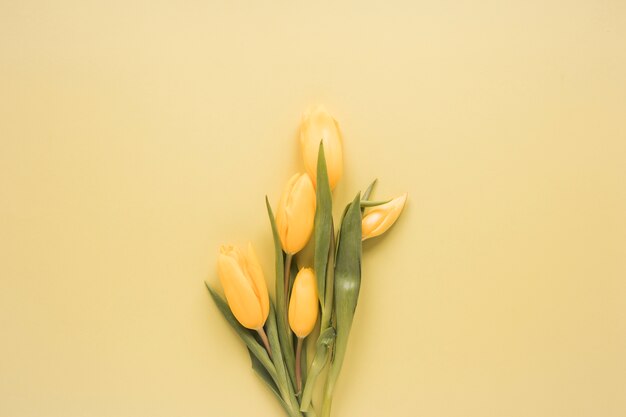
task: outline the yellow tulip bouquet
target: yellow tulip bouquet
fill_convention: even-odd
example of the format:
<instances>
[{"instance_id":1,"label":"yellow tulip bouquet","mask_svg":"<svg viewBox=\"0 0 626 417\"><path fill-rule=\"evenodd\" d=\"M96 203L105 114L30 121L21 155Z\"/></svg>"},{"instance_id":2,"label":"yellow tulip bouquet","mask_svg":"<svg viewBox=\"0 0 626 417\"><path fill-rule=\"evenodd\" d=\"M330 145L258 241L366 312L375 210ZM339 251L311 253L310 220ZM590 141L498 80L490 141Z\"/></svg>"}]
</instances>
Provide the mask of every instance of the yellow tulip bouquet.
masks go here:
<instances>
[{"instance_id":1,"label":"yellow tulip bouquet","mask_svg":"<svg viewBox=\"0 0 626 417\"><path fill-rule=\"evenodd\" d=\"M267 197L266 204L273 235L275 254L275 303L270 299L263 271L251 244L245 253L233 246L221 246L217 262L218 276L224 291L225 301L207 282L207 287L219 310L247 346L253 368L270 389L290 417L317 417L312 400L316 384L321 384L321 417L330 416L334 388L346 354L347 344L358 300L361 277L362 241L382 234L389 229L401 214L407 198L406 194L388 201L370 200L375 181L362 194L358 194L344 209L339 228L336 232L332 212L332 191L342 175L342 137L337 122L321 105L305 114L300 128L300 139L306 174L296 174L289 180L278 205L275 217ZM301 268L298 272L292 264L293 257L305 247L312 237L314 247L313 268ZM315 328L319 318L319 334L312 347L315 353L309 362L306 357L305 341Z\"/></svg>"}]
</instances>

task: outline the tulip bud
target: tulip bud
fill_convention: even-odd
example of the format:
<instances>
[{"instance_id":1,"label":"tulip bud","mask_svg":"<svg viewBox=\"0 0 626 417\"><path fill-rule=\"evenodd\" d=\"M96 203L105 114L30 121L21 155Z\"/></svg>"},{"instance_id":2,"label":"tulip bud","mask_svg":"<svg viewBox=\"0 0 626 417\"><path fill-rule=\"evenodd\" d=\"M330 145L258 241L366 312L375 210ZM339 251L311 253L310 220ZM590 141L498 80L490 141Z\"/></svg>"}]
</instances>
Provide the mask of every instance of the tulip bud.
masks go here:
<instances>
[{"instance_id":1,"label":"tulip bud","mask_svg":"<svg viewBox=\"0 0 626 417\"><path fill-rule=\"evenodd\" d=\"M323 106L317 106L303 115L300 131L300 139L305 168L312 181L314 186L316 186L317 174L317 164L320 141L323 141L325 155L330 188L334 189L342 174L342 136L337 122L326 110Z\"/></svg>"},{"instance_id":2,"label":"tulip bud","mask_svg":"<svg viewBox=\"0 0 626 417\"><path fill-rule=\"evenodd\" d=\"M298 338L304 338L311 333L315 325L318 314L318 305L317 284L315 274L311 268L303 268L297 273L293 286L288 313L289 323L292 330Z\"/></svg>"},{"instance_id":3,"label":"tulip bud","mask_svg":"<svg viewBox=\"0 0 626 417\"><path fill-rule=\"evenodd\" d=\"M400 215L404 207L407 197L407 192L405 194L394 199L389 202L379 206L376 206L365 215L362 220L362 240L364 240L381 235L389 229L393 225Z\"/></svg>"},{"instance_id":4,"label":"tulip bud","mask_svg":"<svg viewBox=\"0 0 626 417\"><path fill-rule=\"evenodd\" d=\"M268 316L269 310L269 296L263 272L251 244L249 244L247 255L243 254L238 248L228 245L221 246L217 264L218 273L228 304L234 316L244 327L257 330L262 328Z\"/></svg>"},{"instance_id":5,"label":"tulip bud","mask_svg":"<svg viewBox=\"0 0 626 417\"><path fill-rule=\"evenodd\" d=\"M295 174L289 181L283 193L277 209L276 220L277 229L284 251L289 254L294 254L300 251L306 244L310 238L313 230L316 202L316 197L314 188L310 179L306 174Z\"/></svg>"}]
</instances>

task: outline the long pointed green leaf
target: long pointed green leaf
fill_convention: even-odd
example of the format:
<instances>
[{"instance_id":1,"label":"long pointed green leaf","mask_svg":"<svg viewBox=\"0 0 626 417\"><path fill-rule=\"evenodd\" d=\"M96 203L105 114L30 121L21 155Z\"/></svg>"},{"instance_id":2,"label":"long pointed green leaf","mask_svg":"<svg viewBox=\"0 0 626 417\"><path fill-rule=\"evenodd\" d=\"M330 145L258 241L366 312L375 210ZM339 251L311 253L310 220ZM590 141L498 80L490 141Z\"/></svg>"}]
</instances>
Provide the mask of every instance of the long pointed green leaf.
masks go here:
<instances>
[{"instance_id":1,"label":"long pointed green leaf","mask_svg":"<svg viewBox=\"0 0 626 417\"><path fill-rule=\"evenodd\" d=\"M286 365L293 386L296 386L295 377L295 355L293 347L293 342L287 318L287 300L284 291L284 258L280 240L277 229L274 215L268 198L266 196L266 204L273 235L275 256L275 277L277 324L279 340L282 347Z\"/></svg>"},{"instance_id":2,"label":"long pointed green leaf","mask_svg":"<svg viewBox=\"0 0 626 417\"><path fill-rule=\"evenodd\" d=\"M325 300L327 280L328 261L331 235L334 233L332 229L332 198L327 171L323 142L320 141L317 164L316 193L316 208L314 224L314 237L315 241L314 262L314 268L317 280L318 288L318 295L322 308L327 305Z\"/></svg>"},{"instance_id":3,"label":"long pointed green leaf","mask_svg":"<svg viewBox=\"0 0 626 417\"><path fill-rule=\"evenodd\" d=\"M361 256L362 252L361 235L360 197L358 194L347 211L341 226L341 239L338 243L337 257L335 265L335 303L337 322L337 344L340 345L343 338L347 336L357 303L360 288L361 274Z\"/></svg>"},{"instance_id":4,"label":"long pointed green leaf","mask_svg":"<svg viewBox=\"0 0 626 417\"><path fill-rule=\"evenodd\" d=\"M309 416L312 412L310 406L312 393L318 375L326 364L326 360L319 359L328 357L328 345L319 342L326 340L324 336L331 330L334 336L334 329L330 328L333 305L333 290L334 286L333 277L334 241L334 228L332 214L332 196L329 183L323 142L320 142L317 162L316 195L316 210L314 228L315 249L314 254L314 266L318 287L318 295L322 311L320 322L321 333L316 346L316 351L313 361L314 367L310 368L308 377L304 379L305 383L301 403L301 410L306 411Z\"/></svg>"},{"instance_id":5,"label":"long pointed green leaf","mask_svg":"<svg viewBox=\"0 0 626 417\"><path fill-rule=\"evenodd\" d=\"M241 339L242 339L250 351L258 360L268 372L273 379L276 379L276 370L265 348L256 340L251 331L240 324L232 313L226 301L220 296L205 282L208 290L216 305L222 314Z\"/></svg>"},{"instance_id":6,"label":"long pointed green leaf","mask_svg":"<svg viewBox=\"0 0 626 417\"><path fill-rule=\"evenodd\" d=\"M299 410L298 402L296 398L294 389L286 368L283 355L285 349L281 349L281 343L279 339L279 328L277 325L276 317L277 311L270 300L270 310L266 324L268 338L274 357L274 363L276 367L277 381L277 385L282 396L289 408L289 415L292 417L301 417L302 415Z\"/></svg>"},{"instance_id":7,"label":"long pointed green leaf","mask_svg":"<svg viewBox=\"0 0 626 417\"><path fill-rule=\"evenodd\" d=\"M361 253L362 255L360 196L358 193L347 210L341 226L340 240L338 242L337 256L335 264L335 298L336 336L334 354L329 373L324 395L324 401L322 417L328 416L330 412L330 406L334 387L342 366L346 351L348 339L358 301L361 279Z\"/></svg>"},{"instance_id":8,"label":"long pointed green leaf","mask_svg":"<svg viewBox=\"0 0 626 417\"><path fill-rule=\"evenodd\" d=\"M344 210L341 217L341 222L343 225L343 221L348 211L348 210L351 206L351 204L348 204L344 209ZM341 238L341 233L342 229L340 225L339 231L337 232L337 236L336 241L339 242ZM337 252L339 248L339 247L337 244L335 247L335 252L334 256L336 260L337 257ZM365 209L360 209L363 210Z\"/></svg>"},{"instance_id":9,"label":"long pointed green leaf","mask_svg":"<svg viewBox=\"0 0 626 417\"><path fill-rule=\"evenodd\" d=\"M291 411L289 407L282 397L278 387L272 378L263 365L248 347L248 352L250 356L252 367L257 374L268 387L278 400L283 409L289 414Z\"/></svg>"}]
</instances>

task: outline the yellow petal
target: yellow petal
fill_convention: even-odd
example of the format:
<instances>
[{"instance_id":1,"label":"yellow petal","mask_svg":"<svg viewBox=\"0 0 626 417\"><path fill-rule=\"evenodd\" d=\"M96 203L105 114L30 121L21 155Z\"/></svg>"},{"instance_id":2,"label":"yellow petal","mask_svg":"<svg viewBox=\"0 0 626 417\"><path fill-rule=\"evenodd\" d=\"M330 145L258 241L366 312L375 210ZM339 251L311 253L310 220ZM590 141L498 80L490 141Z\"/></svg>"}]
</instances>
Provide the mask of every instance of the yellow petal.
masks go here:
<instances>
[{"instance_id":1,"label":"yellow petal","mask_svg":"<svg viewBox=\"0 0 626 417\"><path fill-rule=\"evenodd\" d=\"M311 237L313 229L316 203L315 191L308 175L302 174L294 186L289 204L287 208L289 219L289 229L287 233L286 246L289 253L296 253L303 249Z\"/></svg>"},{"instance_id":2,"label":"yellow petal","mask_svg":"<svg viewBox=\"0 0 626 417\"><path fill-rule=\"evenodd\" d=\"M287 252L286 248L287 236L289 228L288 207L288 202L290 199L291 193L295 183L299 178L301 174L294 174L289 180L282 193L276 212L276 225L283 249Z\"/></svg>"},{"instance_id":3,"label":"yellow petal","mask_svg":"<svg viewBox=\"0 0 626 417\"><path fill-rule=\"evenodd\" d=\"M288 253L293 254L300 251L307 243L312 233L315 213L315 191L311 181L307 174L296 174L289 181L281 198L277 211L276 221L279 236L284 250Z\"/></svg>"},{"instance_id":4,"label":"yellow petal","mask_svg":"<svg viewBox=\"0 0 626 417\"><path fill-rule=\"evenodd\" d=\"M303 268L298 273L294 282L288 313L288 317L290 326L293 331L299 338L303 338L310 334L314 327L317 319L319 306L318 305L317 285L315 275L312 269L308 268Z\"/></svg>"},{"instance_id":5,"label":"yellow petal","mask_svg":"<svg viewBox=\"0 0 626 417\"><path fill-rule=\"evenodd\" d=\"M333 190L342 175L343 166L342 143L342 136L337 122L327 111L323 106L317 106L304 114L300 131L300 140L305 168L311 179L314 186L316 186L316 179L317 161L320 141L323 141L330 187Z\"/></svg>"},{"instance_id":6,"label":"yellow petal","mask_svg":"<svg viewBox=\"0 0 626 417\"><path fill-rule=\"evenodd\" d=\"M237 265L241 268L245 265L245 259L242 255L238 247L231 245L220 245L220 253L228 257L233 259Z\"/></svg>"},{"instance_id":7,"label":"yellow petal","mask_svg":"<svg viewBox=\"0 0 626 417\"><path fill-rule=\"evenodd\" d=\"M405 194L396 198L385 204L376 207L367 213L362 220L362 239L364 240L381 235L389 229L393 225L400 215L405 205L408 194L406 192Z\"/></svg>"},{"instance_id":8,"label":"yellow petal","mask_svg":"<svg viewBox=\"0 0 626 417\"><path fill-rule=\"evenodd\" d=\"M264 322L261 312L261 307L259 301L250 284L249 280L242 271L239 265L234 258L223 253L218 256L218 275L223 288L228 303L232 312L239 322L245 327L251 329L257 329L263 326Z\"/></svg>"},{"instance_id":9,"label":"yellow petal","mask_svg":"<svg viewBox=\"0 0 626 417\"><path fill-rule=\"evenodd\" d=\"M261 309L261 313L263 318L263 323L267 319L269 311L269 298L266 281L260 264L251 243L248 244L247 262L248 272L255 287L255 293L259 301Z\"/></svg>"},{"instance_id":10,"label":"yellow petal","mask_svg":"<svg viewBox=\"0 0 626 417\"><path fill-rule=\"evenodd\" d=\"M385 214L382 212L377 210L373 210L363 217L362 224L362 236L371 236L374 231L382 222L384 218Z\"/></svg>"}]
</instances>

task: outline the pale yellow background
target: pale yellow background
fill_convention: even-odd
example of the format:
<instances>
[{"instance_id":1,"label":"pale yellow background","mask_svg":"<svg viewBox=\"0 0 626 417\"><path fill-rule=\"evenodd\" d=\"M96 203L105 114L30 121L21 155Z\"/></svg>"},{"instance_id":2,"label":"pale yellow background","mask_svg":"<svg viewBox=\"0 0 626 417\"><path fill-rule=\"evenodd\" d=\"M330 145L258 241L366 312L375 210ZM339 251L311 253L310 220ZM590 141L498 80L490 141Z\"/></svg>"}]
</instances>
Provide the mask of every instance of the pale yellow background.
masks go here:
<instances>
[{"instance_id":1,"label":"pale yellow background","mask_svg":"<svg viewBox=\"0 0 626 417\"><path fill-rule=\"evenodd\" d=\"M263 199L266 192L274 205L289 174L301 169L296 139L300 115L308 105L324 102L340 122L345 136L345 175L334 196L341 206L374 177L379 177L378 198L409 191L409 205L398 224L383 240L366 246L362 292L348 358L336 393L335 416L514 417L621 417L626 415L626 4L622 1L421 1L382 6L369 2L239 2L177 1L42 2L2 0L0 10L0 417L52 416L278 416L282 411L250 368L245 349L211 303L202 281L212 278L219 243L256 244L268 277L272 276L271 243Z\"/></svg>"}]
</instances>

